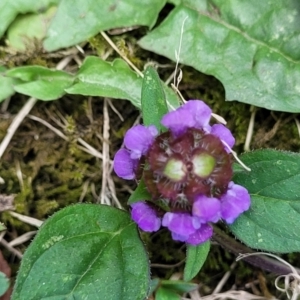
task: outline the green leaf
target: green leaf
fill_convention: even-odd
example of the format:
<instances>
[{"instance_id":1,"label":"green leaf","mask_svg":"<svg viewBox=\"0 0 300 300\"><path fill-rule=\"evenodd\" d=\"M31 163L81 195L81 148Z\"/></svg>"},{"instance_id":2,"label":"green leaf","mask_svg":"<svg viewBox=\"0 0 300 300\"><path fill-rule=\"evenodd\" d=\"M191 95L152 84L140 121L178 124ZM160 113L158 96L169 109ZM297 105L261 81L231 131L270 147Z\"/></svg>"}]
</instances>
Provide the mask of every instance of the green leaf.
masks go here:
<instances>
[{"instance_id":1,"label":"green leaf","mask_svg":"<svg viewBox=\"0 0 300 300\"><path fill-rule=\"evenodd\" d=\"M160 123L163 116L168 113L168 109L161 81L158 74L155 69L150 65L145 71L143 80L141 97L142 111L143 123L147 126L151 125L155 125L158 130L161 131L165 128Z\"/></svg>"},{"instance_id":2,"label":"green leaf","mask_svg":"<svg viewBox=\"0 0 300 300\"><path fill-rule=\"evenodd\" d=\"M300 30L299 21L300 7L296 0L260 1L187 0L183 0L158 27L140 40L139 45L143 48L165 56L175 61L176 59L175 52L178 48L182 24L184 24L180 62L193 67L201 72L212 75L219 79L225 87L226 93L226 99L230 101L234 100L273 110L292 112L300 112L300 54L299 50Z\"/></svg>"},{"instance_id":3,"label":"green leaf","mask_svg":"<svg viewBox=\"0 0 300 300\"><path fill-rule=\"evenodd\" d=\"M8 289L10 285L10 281L9 280L3 272L0 272L0 297L5 294L5 293Z\"/></svg>"},{"instance_id":4,"label":"green leaf","mask_svg":"<svg viewBox=\"0 0 300 300\"><path fill-rule=\"evenodd\" d=\"M64 90L72 84L73 80L73 76L65 72L57 70L52 70L39 66L26 66L12 69L6 72L6 75L20 80L22 83L15 84L14 88L17 92L45 101L54 100L59 98L66 93Z\"/></svg>"},{"instance_id":5,"label":"green leaf","mask_svg":"<svg viewBox=\"0 0 300 300\"><path fill-rule=\"evenodd\" d=\"M155 295L155 300L180 300L181 298L178 294L173 291L166 288L160 287L157 291Z\"/></svg>"},{"instance_id":6,"label":"green leaf","mask_svg":"<svg viewBox=\"0 0 300 300\"><path fill-rule=\"evenodd\" d=\"M260 150L242 155L241 159L247 166L251 168L251 172L238 172L234 177L234 182L247 188L251 196L251 205L250 209L239 217L230 227L233 233L246 244L252 248L281 253L300 251L300 238L299 234L300 222L300 155L295 153L277 151L273 150Z\"/></svg>"},{"instance_id":7,"label":"green leaf","mask_svg":"<svg viewBox=\"0 0 300 300\"><path fill-rule=\"evenodd\" d=\"M151 200L151 195L148 191L145 185L145 183L143 179L139 182L139 183L137 187L133 193L130 196L127 203L130 204L141 201L146 200Z\"/></svg>"},{"instance_id":8,"label":"green leaf","mask_svg":"<svg viewBox=\"0 0 300 300\"><path fill-rule=\"evenodd\" d=\"M187 293L192 291L198 288L198 284L194 283L189 283L184 281L178 280L161 280L161 286L166 289L175 291L179 293Z\"/></svg>"},{"instance_id":9,"label":"green leaf","mask_svg":"<svg viewBox=\"0 0 300 300\"><path fill-rule=\"evenodd\" d=\"M0 66L0 102L4 100L8 97L14 94L14 92L15 92L13 87L14 81L14 79L5 76L6 67Z\"/></svg>"},{"instance_id":10,"label":"green leaf","mask_svg":"<svg viewBox=\"0 0 300 300\"><path fill-rule=\"evenodd\" d=\"M193 279L199 272L205 262L210 249L210 242L208 241L204 243L196 246L195 246L187 244L187 253L186 262L184 270L184 275L183 277L185 281L189 281Z\"/></svg>"},{"instance_id":11,"label":"green leaf","mask_svg":"<svg viewBox=\"0 0 300 300\"><path fill-rule=\"evenodd\" d=\"M44 43L45 48L50 51L70 46L84 41L102 31L114 28L142 25L151 27L155 24L158 14L167 1L161 0L146 0L142 1L136 0L121 0L123 1L108 0L99 2L99 0L90 0L88 1L61 1L57 13L50 26L48 33L48 37Z\"/></svg>"},{"instance_id":12,"label":"green leaf","mask_svg":"<svg viewBox=\"0 0 300 300\"><path fill-rule=\"evenodd\" d=\"M7 0L1 0L0 3L0 38L2 36L10 24L16 17L19 14L25 14L31 12L38 12L45 11L50 5L55 5L61 1L59 0L38 0L40 1L32 0L13 0L15 1Z\"/></svg>"},{"instance_id":13,"label":"green leaf","mask_svg":"<svg viewBox=\"0 0 300 300\"><path fill-rule=\"evenodd\" d=\"M150 295L158 288L160 281L158 278L153 278L155 279L152 279L150 284L149 295Z\"/></svg>"},{"instance_id":14,"label":"green leaf","mask_svg":"<svg viewBox=\"0 0 300 300\"><path fill-rule=\"evenodd\" d=\"M1 221L0 223L0 231L3 231L7 229L7 228Z\"/></svg>"},{"instance_id":15,"label":"green leaf","mask_svg":"<svg viewBox=\"0 0 300 300\"><path fill-rule=\"evenodd\" d=\"M116 59L112 63L104 61L98 57L88 56L85 60L78 73L76 81L72 86L66 89L66 92L70 94L77 94L93 96L109 97L119 99L125 99L130 101L135 106L139 108L141 107L141 99L142 78L138 76L135 72L131 70L127 64L121 59ZM170 107L177 108L179 105L178 99L174 92L169 88L165 87L165 92L167 96L167 100Z\"/></svg>"},{"instance_id":16,"label":"green leaf","mask_svg":"<svg viewBox=\"0 0 300 300\"><path fill-rule=\"evenodd\" d=\"M27 49L32 50L36 48L36 45L42 41L46 35L48 24L51 19L56 11L56 7L52 7L43 13L37 14L33 14L19 15L9 27L7 33L7 42L10 48L14 49L18 51L26 51Z\"/></svg>"},{"instance_id":17,"label":"green leaf","mask_svg":"<svg viewBox=\"0 0 300 300\"><path fill-rule=\"evenodd\" d=\"M106 205L78 204L63 209L52 216L40 229L38 234L25 253L21 264L13 294L12 299L53 299L57 300L68 299L104 300L135 299L140 300L146 298L150 286L149 263L147 255L138 234L137 227L131 220L127 212Z\"/></svg>"}]
</instances>

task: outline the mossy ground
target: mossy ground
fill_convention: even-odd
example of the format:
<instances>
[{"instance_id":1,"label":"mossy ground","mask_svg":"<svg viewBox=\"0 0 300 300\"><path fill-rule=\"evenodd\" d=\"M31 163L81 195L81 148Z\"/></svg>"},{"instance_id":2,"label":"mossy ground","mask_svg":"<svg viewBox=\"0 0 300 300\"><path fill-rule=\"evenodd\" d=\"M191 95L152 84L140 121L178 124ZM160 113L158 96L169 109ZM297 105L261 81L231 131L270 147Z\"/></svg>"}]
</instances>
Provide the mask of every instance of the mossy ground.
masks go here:
<instances>
[{"instance_id":1,"label":"mossy ground","mask_svg":"<svg viewBox=\"0 0 300 300\"><path fill-rule=\"evenodd\" d=\"M1 170L0 175L6 183L0 185L0 194L15 194L15 212L43 220L61 208L80 201L96 203L101 189L102 171L101 160L83 151L77 141L79 137L101 152L103 141L103 99L95 97L87 97L67 95L57 101L47 102L39 101L30 113L60 130L68 139L63 139L50 129L32 118L26 117L16 132L0 162ZM224 117L228 122L228 126L233 132L236 139L236 152L242 153L252 109L249 105L236 102L226 102L224 87L215 78L200 73L189 67L182 67L183 79L178 88L186 99L202 99L210 105L214 112ZM299 151L300 141L296 123L290 114L269 111L257 108L257 110L252 140L251 149L264 148L272 148L295 151ZM183 264L176 264L185 258L185 247L181 244L172 241L166 231L161 234L142 234L143 239L147 245L151 261L156 266L152 268L152 275L167 279L176 272L182 272ZM128 33L113 37L114 42L141 70L150 60L167 67L157 68L162 79L167 79L175 68L174 63L138 48L136 41L139 36L143 34L144 29L137 33ZM201 291L205 294L210 294L235 260L234 256L217 245L213 245L211 251L202 271L195 280L201 283ZM263 285L263 277L267 282L267 286L275 293L274 287L272 283L275 277L243 262L239 262L224 287L224 291L234 286L255 293L256 289L267 295L266 289ZM111 159L121 145L123 136L127 129L131 127L140 113L129 102L121 100L113 100L113 104L123 117L123 122L109 107L110 125L110 153ZM2 51L1 60L8 66L36 64L53 67L62 55L55 57L32 51L26 54L14 54L14 59L10 60L10 55ZM2 106L0 122L0 140L4 137L9 125L27 99L24 95L15 94L11 99L7 109ZM14 218L8 213L3 212L1 218L8 228L5 239L9 241L35 228ZM109 61L117 56L100 37L96 37L84 44L86 55L102 55L109 52ZM113 175L119 200L125 207L129 192L136 185L132 182L125 182ZM20 261L9 251L3 248L3 252L15 275ZM22 252L26 250L29 241L16 247ZM73 73L78 66L69 65L69 71Z\"/></svg>"}]
</instances>

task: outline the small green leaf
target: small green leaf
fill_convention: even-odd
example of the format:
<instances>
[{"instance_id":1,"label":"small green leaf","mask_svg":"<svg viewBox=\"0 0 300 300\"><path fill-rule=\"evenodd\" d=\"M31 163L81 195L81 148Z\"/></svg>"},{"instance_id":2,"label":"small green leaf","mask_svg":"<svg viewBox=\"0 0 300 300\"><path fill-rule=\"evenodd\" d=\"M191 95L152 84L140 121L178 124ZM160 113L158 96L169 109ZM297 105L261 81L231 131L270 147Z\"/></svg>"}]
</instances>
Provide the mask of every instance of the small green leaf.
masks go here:
<instances>
[{"instance_id":1,"label":"small green leaf","mask_svg":"<svg viewBox=\"0 0 300 300\"><path fill-rule=\"evenodd\" d=\"M64 90L72 84L73 80L73 76L65 72L57 70L52 70L39 66L26 66L12 69L6 72L6 75L20 80L20 82L14 85L14 89L18 92L44 101L54 100L59 98L66 93Z\"/></svg>"},{"instance_id":2,"label":"small green leaf","mask_svg":"<svg viewBox=\"0 0 300 300\"><path fill-rule=\"evenodd\" d=\"M136 225L131 221L127 212L106 205L78 204L63 209L55 214L43 224L36 237L24 254L12 297L13 300L22 299L81 299L94 300L145 299L150 286L149 265L149 260L139 236Z\"/></svg>"},{"instance_id":3,"label":"small green leaf","mask_svg":"<svg viewBox=\"0 0 300 300\"><path fill-rule=\"evenodd\" d=\"M160 281L158 278L155 278L151 280L149 294L150 295L158 288Z\"/></svg>"},{"instance_id":4,"label":"small green leaf","mask_svg":"<svg viewBox=\"0 0 300 300\"><path fill-rule=\"evenodd\" d=\"M48 37L45 41L44 45L47 50L50 51L71 46L84 41L95 35L101 31L108 30L113 28L128 27L136 25L140 26L142 25L152 27L155 23L159 13L165 4L166 0L143 0L142 2L138 0L124 0L120 1L108 0L99 2L99 0L91 0L87 1L61 1L59 5L57 13L50 26L48 33Z\"/></svg>"},{"instance_id":5,"label":"small green leaf","mask_svg":"<svg viewBox=\"0 0 300 300\"><path fill-rule=\"evenodd\" d=\"M192 291L198 288L198 284L194 283L191 283L179 280L161 280L161 286L164 288L175 291L179 293L187 293Z\"/></svg>"},{"instance_id":6,"label":"small green leaf","mask_svg":"<svg viewBox=\"0 0 300 300\"><path fill-rule=\"evenodd\" d=\"M145 185L145 183L143 179L139 182L139 183L137 187L133 193L130 196L127 203L130 204L141 201L146 200L151 200L151 195L148 191Z\"/></svg>"},{"instance_id":7,"label":"small green leaf","mask_svg":"<svg viewBox=\"0 0 300 300\"><path fill-rule=\"evenodd\" d=\"M10 281L9 280L4 273L0 272L0 297L5 294L5 293L8 289L10 285Z\"/></svg>"},{"instance_id":8,"label":"small green leaf","mask_svg":"<svg viewBox=\"0 0 300 300\"><path fill-rule=\"evenodd\" d=\"M155 300L180 300L181 298L177 293L173 291L163 287L160 287L156 292L155 296Z\"/></svg>"},{"instance_id":9,"label":"small green leaf","mask_svg":"<svg viewBox=\"0 0 300 300\"><path fill-rule=\"evenodd\" d=\"M187 253L186 262L184 270L184 277L183 277L185 281L189 281L191 280L198 274L202 267L204 263L205 262L210 249L210 242L208 241L204 243L196 246L191 245L187 244Z\"/></svg>"},{"instance_id":10,"label":"small green leaf","mask_svg":"<svg viewBox=\"0 0 300 300\"><path fill-rule=\"evenodd\" d=\"M135 106L139 108L141 107L141 98L142 78L138 76L135 72L131 70L127 64L121 59L117 59L112 62L107 62L97 57L90 56L85 59L78 73L77 72L76 80L72 86L66 89L66 92L70 94L77 94L93 96L109 97L117 99L125 99L130 101ZM167 96L167 102L170 107L177 108L179 105L178 99L174 92L169 88L165 86L165 92Z\"/></svg>"},{"instance_id":11,"label":"small green leaf","mask_svg":"<svg viewBox=\"0 0 300 300\"><path fill-rule=\"evenodd\" d=\"M15 93L13 86L15 80L9 77L5 76L6 67L0 66L0 102L4 100Z\"/></svg>"},{"instance_id":12,"label":"small green leaf","mask_svg":"<svg viewBox=\"0 0 300 300\"><path fill-rule=\"evenodd\" d=\"M175 61L177 57L176 53L181 37L181 26L183 26L182 45L179 57L181 63L191 66L203 73L212 75L219 79L225 87L227 101L237 100L257 106L275 110L291 112L300 112L300 53L298 49L300 34L299 20L300 8L296 0L259 1L182 0L180 5L176 6L163 22L151 32L139 41L139 45L143 48L165 56Z\"/></svg>"},{"instance_id":13,"label":"small green leaf","mask_svg":"<svg viewBox=\"0 0 300 300\"><path fill-rule=\"evenodd\" d=\"M0 223L0 231L3 231L7 229L7 228L1 221Z\"/></svg>"},{"instance_id":14,"label":"small green leaf","mask_svg":"<svg viewBox=\"0 0 300 300\"><path fill-rule=\"evenodd\" d=\"M164 128L160 122L162 118L168 111L167 102L166 104L165 96L161 81L156 71L153 67L149 66L145 71L143 80L141 98L143 123L147 126L151 125L155 125L158 130L163 130Z\"/></svg>"},{"instance_id":15,"label":"small green leaf","mask_svg":"<svg viewBox=\"0 0 300 300\"><path fill-rule=\"evenodd\" d=\"M242 161L251 168L251 172L238 172L234 177L234 182L247 188L251 196L251 206L249 210L241 215L230 227L232 231L237 237L251 248L280 253L284 253L300 251L300 238L298 228L300 228L300 190L299 186L300 178L300 155L297 153L286 152L273 150L258 150L241 156Z\"/></svg>"}]
</instances>

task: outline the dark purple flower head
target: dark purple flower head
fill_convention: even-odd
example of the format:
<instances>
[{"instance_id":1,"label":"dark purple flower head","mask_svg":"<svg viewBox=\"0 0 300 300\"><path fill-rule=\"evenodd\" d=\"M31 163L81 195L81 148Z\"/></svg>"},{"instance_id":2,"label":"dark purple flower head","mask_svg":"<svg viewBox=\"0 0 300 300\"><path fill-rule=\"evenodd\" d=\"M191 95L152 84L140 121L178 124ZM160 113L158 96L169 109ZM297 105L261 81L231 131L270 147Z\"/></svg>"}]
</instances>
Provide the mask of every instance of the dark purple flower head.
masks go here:
<instances>
[{"instance_id":1,"label":"dark purple flower head","mask_svg":"<svg viewBox=\"0 0 300 300\"><path fill-rule=\"evenodd\" d=\"M124 140L125 148L118 151L115 156L114 163L114 169L118 176L125 179L135 179L140 170L143 179L152 199L147 202L142 201L132 204L131 218L145 231L157 231L161 225L166 227L170 230L173 239L195 245L205 242L212 236L212 228L208 223L215 223L222 219L231 224L243 212L250 208L250 197L246 189L232 182L232 161L231 149L236 141L228 128L221 124L209 125L212 111L203 101L191 100L176 110L168 113L163 117L161 122L168 130L160 135L154 126L146 127L142 125L138 125L127 131ZM162 201L166 210L162 209Z\"/></svg>"}]
</instances>

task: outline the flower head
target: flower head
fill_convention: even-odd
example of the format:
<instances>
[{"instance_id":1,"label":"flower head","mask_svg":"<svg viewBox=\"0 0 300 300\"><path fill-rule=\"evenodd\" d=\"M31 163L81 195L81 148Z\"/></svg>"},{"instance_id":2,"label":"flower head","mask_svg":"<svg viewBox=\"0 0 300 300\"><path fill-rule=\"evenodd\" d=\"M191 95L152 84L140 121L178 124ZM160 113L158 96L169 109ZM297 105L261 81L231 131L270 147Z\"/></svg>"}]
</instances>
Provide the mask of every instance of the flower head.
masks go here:
<instances>
[{"instance_id":1,"label":"flower head","mask_svg":"<svg viewBox=\"0 0 300 300\"><path fill-rule=\"evenodd\" d=\"M161 225L169 229L173 239L196 245L204 242L212 236L213 230L209 223L215 223L222 219L228 223L232 223L243 212L249 209L250 203L250 196L245 188L231 182L233 173L231 149L236 141L228 128L221 124L209 125L212 111L202 100L191 100L176 110L168 113L163 117L161 122L168 130L159 134L154 126L148 126L138 125L128 130L124 139L125 148L121 149L116 153L114 161L114 169L118 176L125 179L134 179L140 173L152 198L148 201L142 201L132 204L131 218L145 231L157 231Z\"/></svg>"}]
</instances>

